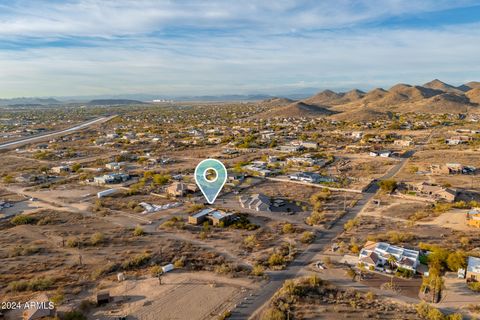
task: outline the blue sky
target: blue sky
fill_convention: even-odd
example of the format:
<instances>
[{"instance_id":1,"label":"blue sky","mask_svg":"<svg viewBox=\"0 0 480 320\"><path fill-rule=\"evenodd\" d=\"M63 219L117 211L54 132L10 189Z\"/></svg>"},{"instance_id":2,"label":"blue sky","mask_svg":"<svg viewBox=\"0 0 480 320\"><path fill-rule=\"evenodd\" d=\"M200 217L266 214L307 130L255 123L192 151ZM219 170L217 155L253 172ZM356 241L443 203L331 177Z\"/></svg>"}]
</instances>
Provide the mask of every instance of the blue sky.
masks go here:
<instances>
[{"instance_id":1,"label":"blue sky","mask_svg":"<svg viewBox=\"0 0 480 320\"><path fill-rule=\"evenodd\" d=\"M279 95L330 88L344 90L356 87L366 90L376 87L388 87L399 82L420 84L437 78L456 85L473 80L480 80L480 1L450 1L440 0L408 1L392 0L256 1L252 0L234 1L216 0L212 1L106 0L49 1L29 0L0 0L0 97L110 95L134 93L148 93L163 96L265 93Z\"/></svg>"}]
</instances>

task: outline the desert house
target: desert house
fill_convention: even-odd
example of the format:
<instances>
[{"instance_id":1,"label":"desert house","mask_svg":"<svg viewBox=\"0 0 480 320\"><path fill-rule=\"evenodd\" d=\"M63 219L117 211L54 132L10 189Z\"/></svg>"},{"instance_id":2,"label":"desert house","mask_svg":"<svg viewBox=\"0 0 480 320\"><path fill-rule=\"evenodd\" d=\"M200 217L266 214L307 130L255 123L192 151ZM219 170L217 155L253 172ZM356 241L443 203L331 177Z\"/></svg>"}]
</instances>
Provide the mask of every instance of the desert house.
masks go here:
<instances>
[{"instance_id":1,"label":"desert house","mask_svg":"<svg viewBox=\"0 0 480 320\"><path fill-rule=\"evenodd\" d=\"M430 170L432 174L436 175L457 174L473 174L476 172L476 168L472 166L465 166L458 163L447 163L443 165L441 164L433 164L430 166Z\"/></svg>"},{"instance_id":2,"label":"desert house","mask_svg":"<svg viewBox=\"0 0 480 320\"><path fill-rule=\"evenodd\" d=\"M271 211L270 207L271 207L271 198L263 194L254 194L250 196L243 196L239 197L239 201L242 208L244 208L257 211Z\"/></svg>"},{"instance_id":3,"label":"desert house","mask_svg":"<svg viewBox=\"0 0 480 320\"><path fill-rule=\"evenodd\" d=\"M130 175L125 173L109 173L111 174L107 174L100 176L94 177L93 182L94 180L94 183L99 185L110 184L116 184L125 182L130 179Z\"/></svg>"},{"instance_id":4,"label":"desert house","mask_svg":"<svg viewBox=\"0 0 480 320\"><path fill-rule=\"evenodd\" d=\"M433 184L426 182L422 182L415 184L408 184L408 190L416 192L417 196L423 197L438 201L454 202L457 195L457 190L452 188L440 186L435 184Z\"/></svg>"},{"instance_id":5,"label":"desert house","mask_svg":"<svg viewBox=\"0 0 480 320\"><path fill-rule=\"evenodd\" d=\"M196 184L192 183L186 183L179 181L181 182L174 182L169 186L166 189L166 193L171 196L178 197L182 197L189 193L193 193L198 191L198 187Z\"/></svg>"},{"instance_id":6,"label":"desert house","mask_svg":"<svg viewBox=\"0 0 480 320\"><path fill-rule=\"evenodd\" d=\"M335 180L334 178L330 177L323 176L319 174L312 172L299 172L297 173L291 174L288 176L290 180L293 180L306 182L313 183L330 182L334 182Z\"/></svg>"},{"instance_id":7,"label":"desert house","mask_svg":"<svg viewBox=\"0 0 480 320\"><path fill-rule=\"evenodd\" d=\"M188 223L195 225L199 225L207 221L216 226L222 224L226 225L233 220L233 218L237 216L233 213L228 213L223 211L210 208L205 208L192 215L188 217Z\"/></svg>"},{"instance_id":8,"label":"desert house","mask_svg":"<svg viewBox=\"0 0 480 320\"><path fill-rule=\"evenodd\" d=\"M398 268L403 268L411 271L415 273L420 263L419 260L420 252L415 250L406 249L402 247L396 246L383 242L376 242L368 241L360 251L358 259L359 264L361 264L371 269L384 270L385 267L390 268L390 264Z\"/></svg>"}]
</instances>

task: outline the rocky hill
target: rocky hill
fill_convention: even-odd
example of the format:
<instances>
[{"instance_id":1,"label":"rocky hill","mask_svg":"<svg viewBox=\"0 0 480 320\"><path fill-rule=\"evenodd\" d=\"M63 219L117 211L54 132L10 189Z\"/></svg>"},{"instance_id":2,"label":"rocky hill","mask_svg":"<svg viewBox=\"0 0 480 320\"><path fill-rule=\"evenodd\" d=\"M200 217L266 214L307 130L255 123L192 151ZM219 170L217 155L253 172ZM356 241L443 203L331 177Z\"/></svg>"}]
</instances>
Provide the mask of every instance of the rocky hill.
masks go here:
<instances>
[{"instance_id":1,"label":"rocky hill","mask_svg":"<svg viewBox=\"0 0 480 320\"><path fill-rule=\"evenodd\" d=\"M330 90L324 90L306 99L289 103L289 100L276 98L276 102L269 111L263 113L261 117L322 117L329 116L339 119L371 120L386 117L388 112L446 113L480 112L480 82L470 82L456 87L436 79L422 85L397 84L387 90L379 88L366 92L356 89L346 92L337 92Z\"/></svg>"}]
</instances>

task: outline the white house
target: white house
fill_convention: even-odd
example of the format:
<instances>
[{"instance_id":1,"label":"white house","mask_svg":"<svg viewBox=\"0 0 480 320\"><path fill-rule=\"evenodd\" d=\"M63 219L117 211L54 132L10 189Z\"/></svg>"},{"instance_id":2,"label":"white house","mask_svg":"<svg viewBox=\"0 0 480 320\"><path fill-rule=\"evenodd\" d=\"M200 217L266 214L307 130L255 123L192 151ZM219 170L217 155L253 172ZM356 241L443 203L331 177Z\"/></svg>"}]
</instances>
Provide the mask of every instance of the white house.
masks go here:
<instances>
[{"instance_id":1,"label":"white house","mask_svg":"<svg viewBox=\"0 0 480 320\"><path fill-rule=\"evenodd\" d=\"M359 254L358 262L368 267L368 268L383 269L385 265L389 265L389 259L392 255L395 259L394 264L398 267L410 270L415 272L419 264L419 251L407 249L389 244L384 242L376 242L368 241L362 249Z\"/></svg>"}]
</instances>

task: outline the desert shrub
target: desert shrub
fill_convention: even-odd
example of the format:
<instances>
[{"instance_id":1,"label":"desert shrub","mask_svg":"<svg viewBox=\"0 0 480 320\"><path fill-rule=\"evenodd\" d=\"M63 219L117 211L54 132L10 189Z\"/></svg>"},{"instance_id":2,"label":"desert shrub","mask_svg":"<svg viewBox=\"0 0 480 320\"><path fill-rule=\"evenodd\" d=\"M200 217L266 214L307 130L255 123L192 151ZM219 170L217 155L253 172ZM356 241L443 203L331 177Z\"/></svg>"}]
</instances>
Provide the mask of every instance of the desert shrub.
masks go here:
<instances>
[{"instance_id":1,"label":"desert shrub","mask_svg":"<svg viewBox=\"0 0 480 320\"><path fill-rule=\"evenodd\" d=\"M37 222L37 225L46 225L53 224L54 222L54 221L51 217L47 216L42 218Z\"/></svg>"},{"instance_id":2,"label":"desert shrub","mask_svg":"<svg viewBox=\"0 0 480 320\"><path fill-rule=\"evenodd\" d=\"M171 218L163 223L162 223L161 227L164 228L171 229L173 228L182 229L185 227L185 223L183 221L180 217L173 217Z\"/></svg>"},{"instance_id":3,"label":"desert shrub","mask_svg":"<svg viewBox=\"0 0 480 320\"><path fill-rule=\"evenodd\" d=\"M30 290L31 291L44 291L52 288L54 281L53 279L44 277L40 277L40 278L31 279L30 281L14 281L10 283L8 287L10 291L18 292Z\"/></svg>"},{"instance_id":4,"label":"desert shrub","mask_svg":"<svg viewBox=\"0 0 480 320\"><path fill-rule=\"evenodd\" d=\"M264 267L262 265L256 264L252 269L251 274L255 276L262 276L264 273Z\"/></svg>"},{"instance_id":5,"label":"desert shrub","mask_svg":"<svg viewBox=\"0 0 480 320\"><path fill-rule=\"evenodd\" d=\"M104 234L100 232L96 232L91 236L90 241L91 245L95 246L100 244L104 242Z\"/></svg>"},{"instance_id":6,"label":"desert shrub","mask_svg":"<svg viewBox=\"0 0 480 320\"><path fill-rule=\"evenodd\" d=\"M225 320L231 317L232 314L231 311L227 311L223 312L220 316L219 314L218 320Z\"/></svg>"},{"instance_id":7,"label":"desert shrub","mask_svg":"<svg viewBox=\"0 0 480 320\"><path fill-rule=\"evenodd\" d=\"M87 318L84 314L79 311L69 311L71 312L66 312L63 317L64 320L87 320Z\"/></svg>"},{"instance_id":8,"label":"desert shrub","mask_svg":"<svg viewBox=\"0 0 480 320\"><path fill-rule=\"evenodd\" d=\"M286 234L293 233L295 231L294 226L290 223L285 223L282 228L282 233Z\"/></svg>"},{"instance_id":9,"label":"desert shrub","mask_svg":"<svg viewBox=\"0 0 480 320\"><path fill-rule=\"evenodd\" d=\"M150 268L150 273L152 277L158 277L163 272L162 269L159 265L155 265Z\"/></svg>"},{"instance_id":10,"label":"desert shrub","mask_svg":"<svg viewBox=\"0 0 480 320\"><path fill-rule=\"evenodd\" d=\"M185 264L185 262L183 258L182 258L175 260L173 264L175 268L183 268Z\"/></svg>"},{"instance_id":11,"label":"desert shrub","mask_svg":"<svg viewBox=\"0 0 480 320\"><path fill-rule=\"evenodd\" d=\"M468 283L469 290L470 288L471 290L476 292L480 292L480 282L472 282Z\"/></svg>"},{"instance_id":12,"label":"desert shrub","mask_svg":"<svg viewBox=\"0 0 480 320\"><path fill-rule=\"evenodd\" d=\"M171 177L168 175L155 174L152 178L154 184L157 185L164 185L168 183L170 181Z\"/></svg>"},{"instance_id":13,"label":"desert shrub","mask_svg":"<svg viewBox=\"0 0 480 320\"><path fill-rule=\"evenodd\" d=\"M322 222L323 222L325 218L325 214L323 212L314 210L316 211L312 211L312 212L309 217L307 217L305 221L308 225L312 226L314 225L318 225Z\"/></svg>"},{"instance_id":14,"label":"desert shrub","mask_svg":"<svg viewBox=\"0 0 480 320\"><path fill-rule=\"evenodd\" d=\"M145 233L143 229L140 225L137 225L134 230L133 233L134 236L136 237L143 236Z\"/></svg>"},{"instance_id":15,"label":"desert shrub","mask_svg":"<svg viewBox=\"0 0 480 320\"><path fill-rule=\"evenodd\" d=\"M3 178L3 182L7 184L13 183L15 182L15 178L11 175L5 175Z\"/></svg>"},{"instance_id":16,"label":"desert shrub","mask_svg":"<svg viewBox=\"0 0 480 320\"><path fill-rule=\"evenodd\" d=\"M151 255L148 253L144 253L135 256L126 261L122 264L122 268L125 270L129 270L134 269L140 267L144 265L151 259Z\"/></svg>"},{"instance_id":17,"label":"desert shrub","mask_svg":"<svg viewBox=\"0 0 480 320\"><path fill-rule=\"evenodd\" d=\"M365 297L367 301L371 301L375 300L376 296L373 292L370 291L366 293L365 296Z\"/></svg>"},{"instance_id":18,"label":"desert shrub","mask_svg":"<svg viewBox=\"0 0 480 320\"><path fill-rule=\"evenodd\" d=\"M215 267L214 271L219 274L228 274L232 272L232 270L231 266L225 263L222 264Z\"/></svg>"},{"instance_id":19,"label":"desert shrub","mask_svg":"<svg viewBox=\"0 0 480 320\"><path fill-rule=\"evenodd\" d=\"M18 215L16 216L10 220L10 224L11 223L15 225L21 225L32 224L36 222L36 219L30 216L26 215Z\"/></svg>"},{"instance_id":20,"label":"desert shrub","mask_svg":"<svg viewBox=\"0 0 480 320\"><path fill-rule=\"evenodd\" d=\"M54 282L53 279L49 278L41 277L42 278L31 279L33 280L29 281L29 289L33 291L42 291L47 290L51 288Z\"/></svg>"},{"instance_id":21,"label":"desert shrub","mask_svg":"<svg viewBox=\"0 0 480 320\"><path fill-rule=\"evenodd\" d=\"M18 245L9 250L9 257L23 256L27 256L32 255L39 252L41 250L40 248L33 245L24 246L22 245Z\"/></svg>"},{"instance_id":22,"label":"desert shrub","mask_svg":"<svg viewBox=\"0 0 480 320\"><path fill-rule=\"evenodd\" d=\"M244 215L239 215L237 220L229 226L230 228L237 229L242 229L251 231L255 230L260 227L259 226L250 222L248 218Z\"/></svg>"},{"instance_id":23,"label":"desert shrub","mask_svg":"<svg viewBox=\"0 0 480 320\"><path fill-rule=\"evenodd\" d=\"M286 261L284 256L282 254L275 252L271 254L268 259L268 263L270 266L271 267L283 265Z\"/></svg>"},{"instance_id":24,"label":"desert shrub","mask_svg":"<svg viewBox=\"0 0 480 320\"><path fill-rule=\"evenodd\" d=\"M346 231L348 231L352 229L359 224L359 220L358 218L354 218L347 221L344 225L345 232Z\"/></svg>"},{"instance_id":25,"label":"desert shrub","mask_svg":"<svg viewBox=\"0 0 480 320\"><path fill-rule=\"evenodd\" d=\"M105 265L104 265L99 268L98 268L92 272L92 278L95 280L100 278L101 276L106 275L112 272L117 270L119 267L119 265L118 264L110 263Z\"/></svg>"},{"instance_id":26,"label":"desert shrub","mask_svg":"<svg viewBox=\"0 0 480 320\"><path fill-rule=\"evenodd\" d=\"M50 299L55 305L56 306L60 305L64 300L64 294L63 290L59 289L58 289Z\"/></svg>"},{"instance_id":27,"label":"desert shrub","mask_svg":"<svg viewBox=\"0 0 480 320\"><path fill-rule=\"evenodd\" d=\"M261 320L285 320L287 319L284 313L285 312L283 312L277 308L273 307L269 307L271 308L266 309L264 313L262 315Z\"/></svg>"},{"instance_id":28,"label":"desert shrub","mask_svg":"<svg viewBox=\"0 0 480 320\"><path fill-rule=\"evenodd\" d=\"M314 233L309 231L304 231L306 232L303 232L300 238L300 241L303 243L311 243L315 239L315 235Z\"/></svg>"},{"instance_id":29,"label":"desert shrub","mask_svg":"<svg viewBox=\"0 0 480 320\"><path fill-rule=\"evenodd\" d=\"M8 286L9 290L15 292L20 292L28 290L28 282L26 281L12 281Z\"/></svg>"},{"instance_id":30,"label":"desert shrub","mask_svg":"<svg viewBox=\"0 0 480 320\"><path fill-rule=\"evenodd\" d=\"M248 235L248 236L244 238L243 242L245 247L252 249L253 248L258 244L258 241L255 235Z\"/></svg>"},{"instance_id":31,"label":"desert shrub","mask_svg":"<svg viewBox=\"0 0 480 320\"><path fill-rule=\"evenodd\" d=\"M81 243L80 239L76 238L77 237L73 237L68 239L67 238L66 245L71 248L78 247Z\"/></svg>"}]
</instances>

